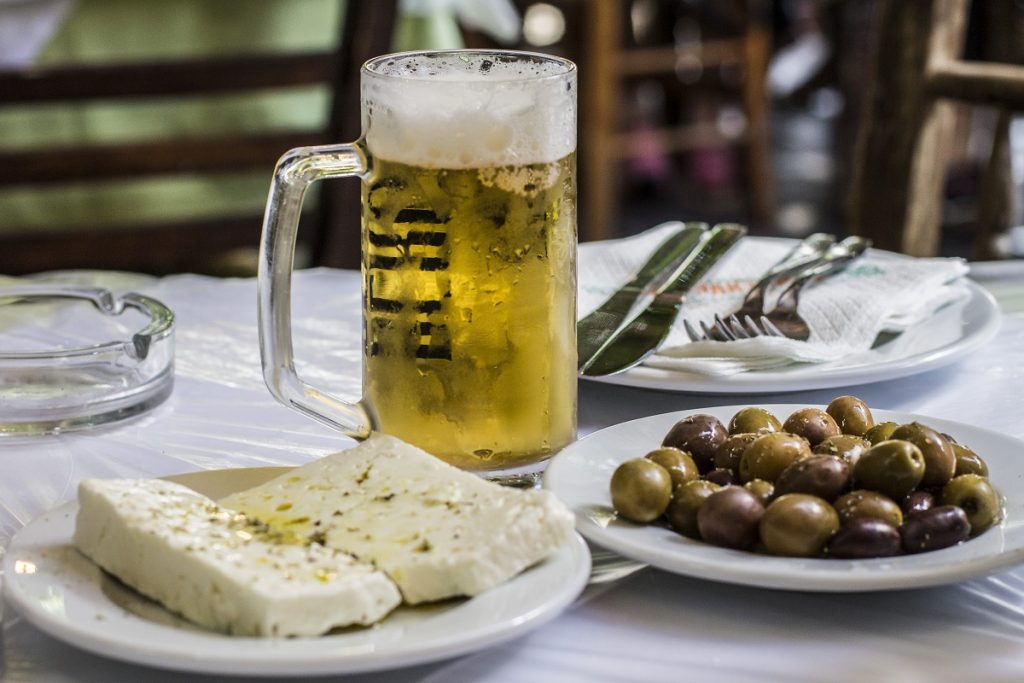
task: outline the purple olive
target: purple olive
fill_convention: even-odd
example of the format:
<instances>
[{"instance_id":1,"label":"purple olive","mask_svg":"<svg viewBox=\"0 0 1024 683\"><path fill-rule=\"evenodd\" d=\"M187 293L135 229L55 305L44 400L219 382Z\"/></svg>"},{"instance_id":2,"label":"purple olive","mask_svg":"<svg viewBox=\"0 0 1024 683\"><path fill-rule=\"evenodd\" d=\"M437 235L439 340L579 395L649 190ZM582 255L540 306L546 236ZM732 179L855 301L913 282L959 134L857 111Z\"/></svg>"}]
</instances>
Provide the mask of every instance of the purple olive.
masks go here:
<instances>
[{"instance_id":1,"label":"purple olive","mask_svg":"<svg viewBox=\"0 0 1024 683\"><path fill-rule=\"evenodd\" d=\"M930 551L955 545L965 540L970 536L971 528L966 513L959 507L952 505L941 505L908 517L901 528L901 534L904 548L911 553Z\"/></svg>"},{"instance_id":2,"label":"purple olive","mask_svg":"<svg viewBox=\"0 0 1024 683\"><path fill-rule=\"evenodd\" d=\"M747 549L757 540L759 523L766 510L758 498L744 488L737 486L728 486L711 494L700 507L697 514L697 520L701 538L706 542L725 547L740 549Z\"/></svg>"},{"instance_id":3,"label":"purple olive","mask_svg":"<svg viewBox=\"0 0 1024 683\"><path fill-rule=\"evenodd\" d=\"M828 556L839 558L858 559L893 556L901 553L901 537L899 531L891 525L877 518L856 518L843 525L828 544Z\"/></svg>"}]
</instances>

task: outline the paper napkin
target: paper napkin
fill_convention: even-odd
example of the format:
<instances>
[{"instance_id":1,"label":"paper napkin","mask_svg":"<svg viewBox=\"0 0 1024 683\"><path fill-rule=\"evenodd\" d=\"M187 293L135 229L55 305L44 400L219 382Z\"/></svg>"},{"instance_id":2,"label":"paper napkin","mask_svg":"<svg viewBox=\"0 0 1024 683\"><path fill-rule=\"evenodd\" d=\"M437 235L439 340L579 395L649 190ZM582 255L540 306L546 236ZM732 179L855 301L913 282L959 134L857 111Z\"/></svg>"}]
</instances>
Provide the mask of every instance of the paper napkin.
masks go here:
<instances>
[{"instance_id":1,"label":"paper napkin","mask_svg":"<svg viewBox=\"0 0 1024 683\"><path fill-rule=\"evenodd\" d=\"M963 277L969 268L962 259L916 258L884 252L869 252L838 274L808 286L801 292L799 312L809 324L812 336L806 341L767 337L729 342L691 342L683 327L683 320L712 322L715 314L726 315L738 308L750 287L794 246L793 240L749 237L742 239L724 259L691 291L666 342L645 364L654 367L721 376L800 363L827 363L869 350L882 333L902 333L920 324L941 308L968 299L969 291ZM680 224L666 223L633 237L579 245L579 310L581 318L593 310L633 276L650 254ZM769 292L768 309L773 305L773 293Z\"/></svg>"}]
</instances>

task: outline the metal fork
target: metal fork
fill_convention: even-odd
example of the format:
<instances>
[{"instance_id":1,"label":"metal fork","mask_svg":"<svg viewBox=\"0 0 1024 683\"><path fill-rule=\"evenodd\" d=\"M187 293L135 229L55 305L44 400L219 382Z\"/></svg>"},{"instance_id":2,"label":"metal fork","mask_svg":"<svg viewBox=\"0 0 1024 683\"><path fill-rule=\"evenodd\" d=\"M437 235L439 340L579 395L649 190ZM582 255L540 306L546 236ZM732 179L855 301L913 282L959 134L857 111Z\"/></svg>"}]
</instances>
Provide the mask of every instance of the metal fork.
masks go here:
<instances>
[{"instance_id":1,"label":"metal fork","mask_svg":"<svg viewBox=\"0 0 1024 683\"><path fill-rule=\"evenodd\" d=\"M725 318L716 315L713 323L709 325L703 321L699 322L701 330L699 333L688 320L684 320L684 326L692 341L697 341L703 339L727 341L737 338L730 328L738 326L742 331L742 321L749 317L762 315L765 296L768 289L776 280L796 274L809 265L820 260L835 240L834 236L824 233L815 233L804 239L778 262L768 270L754 286L748 291L740 308Z\"/></svg>"},{"instance_id":2,"label":"metal fork","mask_svg":"<svg viewBox=\"0 0 1024 683\"><path fill-rule=\"evenodd\" d=\"M798 313L799 296L803 289L812 281L841 272L870 246L870 241L859 237L851 237L831 247L818 263L810 266L793 280L780 295L774 308L769 312L758 317L757 323L750 314L739 321L732 321L727 330L734 340L759 336L769 336L782 337L805 341L811 336L808 324Z\"/></svg>"}]
</instances>

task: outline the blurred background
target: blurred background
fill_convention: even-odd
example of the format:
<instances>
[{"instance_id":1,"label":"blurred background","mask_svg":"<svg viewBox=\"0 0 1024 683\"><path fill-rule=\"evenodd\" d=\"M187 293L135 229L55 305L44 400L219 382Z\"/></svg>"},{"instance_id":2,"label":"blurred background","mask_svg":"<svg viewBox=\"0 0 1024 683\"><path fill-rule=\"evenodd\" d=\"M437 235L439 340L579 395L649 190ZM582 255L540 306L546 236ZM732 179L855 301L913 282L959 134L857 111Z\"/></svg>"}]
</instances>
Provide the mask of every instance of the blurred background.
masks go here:
<instances>
[{"instance_id":1,"label":"blurred background","mask_svg":"<svg viewBox=\"0 0 1024 683\"><path fill-rule=\"evenodd\" d=\"M392 50L498 46L556 53L580 65L580 240L608 239L638 232L666 220L739 221L755 234L799 237L817 231L868 234L879 246L918 255L940 254L986 259L1024 257L1024 125L1014 115L1024 107L1024 78L1020 70L1024 3L1016 0L308 0L0 0L0 274L72 268L252 275L270 172L278 155L293 146L351 140L358 136L358 66L368 57ZM334 182L319 188L300 232L299 264L358 267L358 190L356 183Z\"/></svg>"}]
</instances>

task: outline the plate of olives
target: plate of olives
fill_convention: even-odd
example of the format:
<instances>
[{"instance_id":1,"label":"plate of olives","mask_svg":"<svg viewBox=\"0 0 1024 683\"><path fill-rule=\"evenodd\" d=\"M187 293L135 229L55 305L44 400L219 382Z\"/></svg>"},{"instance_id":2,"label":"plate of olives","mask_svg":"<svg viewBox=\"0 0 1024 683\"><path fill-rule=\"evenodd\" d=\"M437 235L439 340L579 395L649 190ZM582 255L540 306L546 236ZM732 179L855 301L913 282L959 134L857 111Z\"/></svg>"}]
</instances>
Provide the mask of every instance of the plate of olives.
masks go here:
<instances>
[{"instance_id":1,"label":"plate of olives","mask_svg":"<svg viewBox=\"0 0 1024 683\"><path fill-rule=\"evenodd\" d=\"M842 395L826 406L784 404L715 407L650 416L603 429L565 448L549 463L543 484L575 511L578 530L590 541L625 556L671 572L728 583L801 591L853 592L924 587L970 579L1024 561L1024 491L1024 441L968 424L907 413L872 409L855 397Z\"/></svg>"}]
</instances>

